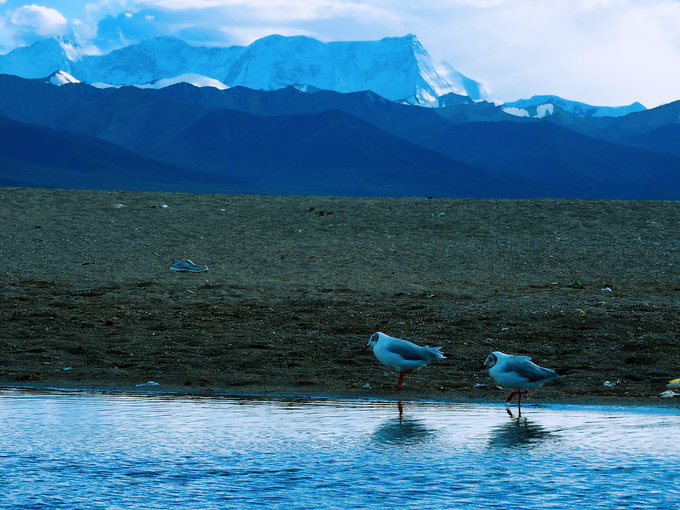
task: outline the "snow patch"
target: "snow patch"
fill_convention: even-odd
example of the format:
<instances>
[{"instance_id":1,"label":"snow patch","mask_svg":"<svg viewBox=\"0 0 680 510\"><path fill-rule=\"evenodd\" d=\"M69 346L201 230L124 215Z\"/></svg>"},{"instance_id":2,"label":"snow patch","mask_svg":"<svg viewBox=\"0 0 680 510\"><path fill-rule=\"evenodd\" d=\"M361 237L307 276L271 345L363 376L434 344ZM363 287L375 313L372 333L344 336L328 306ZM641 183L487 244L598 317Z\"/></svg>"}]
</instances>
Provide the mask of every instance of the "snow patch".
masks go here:
<instances>
[{"instance_id":1,"label":"snow patch","mask_svg":"<svg viewBox=\"0 0 680 510\"><path fill-rule=\"evenodd\" d=\"M114 85L106 83L100 82L95 82L90 84L92 87L100 89L115 88L119 88L122 86L118 85Z\"/></svg>"},{"instance_id":2,"label":"snow patch","mask_svg":"<svg viewBox=\"0 0 680 510\"><path fill-rule=\"evenodd\" d=\"M505 113L515 116L520 117L530 117L529 112L525 109L514 107L503 106L502 109Z\"/></svg>"},{"instance_id":3,"label":"snow patch","mask_svg":"<svg viewBox=\"0 0 680 510\"><path fill-rule=\"evenodd\" d=\"M76 62L82 59L83 53L81 48L73 41L67 39L61 38L59 41L63 52L65 56L69 61Z\"/></svg>"},{"instance_id":4,"label":"snow patch","mask_svg":"<svg viewBox=\"0 0 680 510\"><path fill-rule=\"evenodd\" d=\"M304 84L294 84L291 86L301 92L312 94L320 91L323 90L310 85Z\"/></svg>"},{"instance_id":5,"label":"snow patch","mask_svg":"<svg viewBox=\"0 0 680 510\"><path fill-rule=\"evenodd\" d=\"M152 83L142 84L135 84L136 87L146 89L159 89L164 88L181 83L186 83L198 87L212 87L220 90L224 90L228 88L225 84L215 79L206 76L193 73L186 73L170 78L158 80Z\"/></svg>"},{"instance_id":6,"label":"snow patch","mask_svg":"<svg viewBox=\"0 0 680 510\"><path fill-rule=\"evenodd\" d=\"M81 82L70 74L64 71L57 71L50 76L47 81L53 85L60 86L71 83L79 83Z\"/></svg>"},{"instance_id":7,"label":"snow patch","mask_svg":"<svg viewBox=\"0 0 680 510\"><path fill-rule=\"evenodd\" d=\"M554 105L549 103L547 104L538 105L536 109L537 110L536 114L536 118L543 118L546 116L553 115L554 111Z\"/></svg>"}]
</instances>

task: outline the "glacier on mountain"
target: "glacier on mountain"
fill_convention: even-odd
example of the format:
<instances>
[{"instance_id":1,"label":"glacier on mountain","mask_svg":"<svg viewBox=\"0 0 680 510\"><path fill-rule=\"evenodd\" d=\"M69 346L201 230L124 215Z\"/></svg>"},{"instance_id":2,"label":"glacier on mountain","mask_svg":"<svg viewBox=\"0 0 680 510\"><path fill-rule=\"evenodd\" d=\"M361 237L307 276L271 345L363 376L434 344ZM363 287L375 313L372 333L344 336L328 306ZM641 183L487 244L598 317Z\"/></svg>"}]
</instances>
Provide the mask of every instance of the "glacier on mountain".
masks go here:
<instances>
[{"instance_id":1,"label":"glacier on mountain","mask_svg":"<svg viewBox=\"0 0 680 510\"><path fill-rule=\"evenodd\" d=\"M388 99L416 104L429 104L437 101L438 97L450 93L468 96L475 100L499 101L484 85L463 75L446 63L435 63L415 36L390 37L375 41L323 42L310 37L272 35L257 40L248 46L214 47L196 47L174 37L157 37L101 55L87 55L72 41L62 38L47 39L0 56L0 72L28 78L45 77L58 70L68 73L80 81L93 84L138 85L154 84L183 75L201 75L229 87L238 86L264 90L273 90L301 84L321 89L349 92L370 90Z\"/></svg>"}]
</instances>

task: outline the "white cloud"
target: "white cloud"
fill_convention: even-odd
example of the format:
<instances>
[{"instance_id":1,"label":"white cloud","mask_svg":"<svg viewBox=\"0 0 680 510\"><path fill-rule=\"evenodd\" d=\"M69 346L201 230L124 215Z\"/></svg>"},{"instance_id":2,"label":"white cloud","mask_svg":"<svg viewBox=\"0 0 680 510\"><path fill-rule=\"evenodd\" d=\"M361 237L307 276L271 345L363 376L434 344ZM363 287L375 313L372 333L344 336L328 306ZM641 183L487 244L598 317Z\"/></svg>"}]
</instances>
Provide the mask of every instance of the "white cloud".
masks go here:
<instances>
[{"instance_id":1,"label":"white cloud","mask_svg":"<svg viewBox=\"0 0 680 510\"><path fill-rule=\"evenodd\" d=\"M680 98L680 47L677 28L680 23L680 2L672 0L513 0L486 2L483 8L466 1L451 0L461 8L446 9L434 8L413 19L413 31L432 55L448 61L462 72L488 85L503 99L508 100L548 93L595 104L623 104L639 100L649 106ZM425 0L421 5L426 9L431 2ZM435 12L439 22L433 22Z\"/></svg>"},{"instance_id":2,"label":"white cloud","mask_svg":"<svg viewBox=\"0 0 680 510\"><path fill-rule=\"evenodd\" d=\"M0 17L0 54L3 54L10 50L14 45L14 41L11 32L4 19Z\"/></svg>"},{"instance_id":3,"label":"white cloud","mask_svg":"<svg viewBox=\"0 0 680 510\"><path fill-rule=\"evenodd\" d=\"M139 7L152 8L176 11L182 10L193 11L214 8L222 8L224 12L243 16L246 12L253 20L266 20L277 22L329 19L335 17L380 16L391 17L390 11L377 7L373 3L359 0L134 0L133 4Z\"/></svg>"},{"instance_id":4,"label":"white cloud","mask_svg":"<svg viewBox=\"0 0 680 510\"><path fill-rule=\"evenodd\" d=\"M32 4L34 5L26 5L13 11L10 17L10 22L22 32L31 33L46 37L64 34L68 27L68 23L65 17L57 10Z\"/></svg>"},{"instance_id":5,"label":"white cloud","mask_svg":"<svg viewBox=\"0 0 680 510\"><path fill-rule=\"evenodd\" d=\"M201 9L216 7L237 6L244 6L251 3L255 4L262 3L257 1L249 2L246 0L135 0L135 4L152 8L157 8L171 10L178 10Z\"/></svg>"}]
</instances>

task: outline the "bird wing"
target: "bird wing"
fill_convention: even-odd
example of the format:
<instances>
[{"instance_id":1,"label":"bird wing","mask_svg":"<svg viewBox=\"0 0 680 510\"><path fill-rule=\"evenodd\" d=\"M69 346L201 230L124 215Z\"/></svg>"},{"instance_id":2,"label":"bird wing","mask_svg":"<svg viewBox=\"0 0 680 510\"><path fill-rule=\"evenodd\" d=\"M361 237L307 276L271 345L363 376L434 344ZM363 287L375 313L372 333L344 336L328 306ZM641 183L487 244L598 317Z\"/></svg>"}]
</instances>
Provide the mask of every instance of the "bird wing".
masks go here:
<instances>
[{"instance_id":1,"label":"bird wing","mask_svg":"<svg viewBox=\"0 0 680 510\"><path fill-rule=\"evenodd\" d=\"M505 372L511 372L522 378L527 380L529 382L535 382L556 377L559 375L554 370L541 367L530 361L532 358L525 356L519 356L514 358L507 360L505 364Z\"/></svg>"},{"instance_id":2,"label":"bird wing","mask_svg":"<svg viewBox=\"0 0 680 510\"><path fill-rule=\"evenodd\" d=\"M405 340L398 339L394 339L390 344L388 348L389 351L402 357L403 359L411 361L428 361L441 356L437 356L438 351L434 348L427 347L422 347Z\"/></svg>"}]
</instances>

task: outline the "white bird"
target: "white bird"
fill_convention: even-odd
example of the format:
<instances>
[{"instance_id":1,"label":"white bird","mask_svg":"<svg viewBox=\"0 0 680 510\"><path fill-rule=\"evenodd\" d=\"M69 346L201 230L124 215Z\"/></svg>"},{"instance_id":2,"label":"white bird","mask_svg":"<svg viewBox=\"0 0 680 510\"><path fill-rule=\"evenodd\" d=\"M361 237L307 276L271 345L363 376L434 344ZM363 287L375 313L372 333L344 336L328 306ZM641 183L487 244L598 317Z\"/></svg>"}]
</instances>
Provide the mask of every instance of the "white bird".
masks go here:
<instances>
[{"instance_id":1,"label":"white bird","mask_svg":"<svg viewBox=\"0 0 680 510\"><path fill-rule=\"evenodd\" d=\"M374 354L379 361L386 365L399 370L399 377L398 384L393 390L397 391L402 389L404 375L415 369L420 368L432 360L445 357L440 351L441 347L420 346L409 341L392 337L381 332L376 332L370 338L368 344L363 348L366 349L372 346Z\"/></svg>"},{"instance_id":2,"label":"white bird","mask_svg":"<svg viewBox=\"0 0 680 510\"><path fill-rule=\"evenodd\" d=\"M498 351L495 351L488 355L484 363L477 368L478 371L488 367L490 376L500 385L515 388L506 399L506 402L510 402L515 395L518 395L518 407L520 404L522 395L528 393L529 389L541 386L551 380L561 377L561 375L551 369L541 367L532 362L530 357L526 356L519 356L506 354Z\"/></svg>"}]
</instances>

